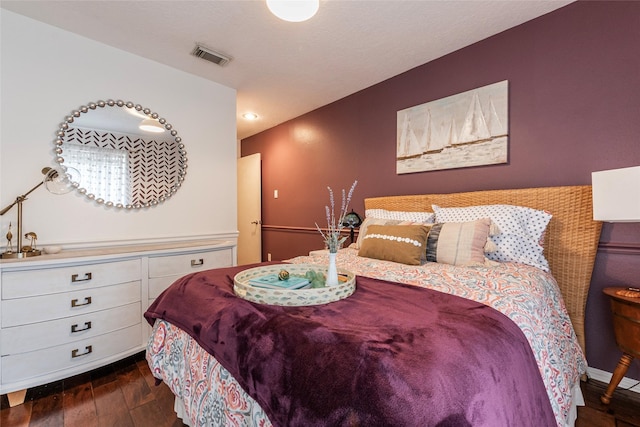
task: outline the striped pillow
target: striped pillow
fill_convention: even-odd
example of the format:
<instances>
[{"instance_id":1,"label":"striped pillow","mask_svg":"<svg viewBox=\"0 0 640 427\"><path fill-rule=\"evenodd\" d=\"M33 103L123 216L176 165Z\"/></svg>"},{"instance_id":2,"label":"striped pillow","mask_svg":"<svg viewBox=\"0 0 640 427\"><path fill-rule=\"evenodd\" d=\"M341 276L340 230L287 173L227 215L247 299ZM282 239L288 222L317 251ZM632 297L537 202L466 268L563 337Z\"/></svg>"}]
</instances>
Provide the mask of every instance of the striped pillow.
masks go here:
<instances>
[{"instance_id":1,"label":"striped pillow","mask_svg":"<svg viewBox=\"0 0 640 427\"><path fill-rule=\"evenodd\" d=\"M464 266L485 264L485 246L487 244L491 226L491 220L487 218L483 218L472 222L454 223L438 223L432 226L427 239L427 253L426 257L427 261L450 264L458 266Z\"/></svg>"}]
</instances>

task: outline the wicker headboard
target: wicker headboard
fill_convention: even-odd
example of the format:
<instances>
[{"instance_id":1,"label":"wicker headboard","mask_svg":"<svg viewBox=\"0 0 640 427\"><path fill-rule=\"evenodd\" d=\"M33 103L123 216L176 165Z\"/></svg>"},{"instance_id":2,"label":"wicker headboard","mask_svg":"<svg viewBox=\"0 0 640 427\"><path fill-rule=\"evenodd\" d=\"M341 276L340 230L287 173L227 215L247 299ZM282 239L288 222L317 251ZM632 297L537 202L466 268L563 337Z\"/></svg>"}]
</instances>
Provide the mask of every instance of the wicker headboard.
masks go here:
<instances>
[{"instance_id":1,"label":"wicker headboard","mask_svg":"<svg viewBox=\"0 0 640 427\"><path fill-rule=\"evenodd\" d=\"M493 204L509 204L547 210L553 215L548 227L545 239L545 256L549 262L551 271L558 283L581 347L585 351L585 333L584 329L585 307L598 245L602 223L592 220L592 199L591 186L566 186L509 190L494 190L459 193L380 197L365 199L365 209L380 209L410 211L432 211L431 204L447 207L457 207Z\"/></svg>"}]
</instances>

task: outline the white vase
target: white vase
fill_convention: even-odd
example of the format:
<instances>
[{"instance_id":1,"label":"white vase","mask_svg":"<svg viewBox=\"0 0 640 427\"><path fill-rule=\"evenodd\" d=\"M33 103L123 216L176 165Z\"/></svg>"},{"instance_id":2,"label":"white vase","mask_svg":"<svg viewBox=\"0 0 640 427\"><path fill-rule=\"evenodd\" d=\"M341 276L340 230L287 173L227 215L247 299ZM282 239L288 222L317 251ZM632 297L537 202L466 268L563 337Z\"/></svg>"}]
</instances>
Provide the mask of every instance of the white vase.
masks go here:
<instances>
[{"instance_id":1,"label":"white vase","mask_svg":"<svg viewBox=\"0 0 640 427\"><path fill-rule=\"evenodd\" d=\"M336 257L337 253L333 253L329 252L329 263L326 282L326 286L335 286L339 284L338 277L336 262Z\"/></svg>"}]
</instances>

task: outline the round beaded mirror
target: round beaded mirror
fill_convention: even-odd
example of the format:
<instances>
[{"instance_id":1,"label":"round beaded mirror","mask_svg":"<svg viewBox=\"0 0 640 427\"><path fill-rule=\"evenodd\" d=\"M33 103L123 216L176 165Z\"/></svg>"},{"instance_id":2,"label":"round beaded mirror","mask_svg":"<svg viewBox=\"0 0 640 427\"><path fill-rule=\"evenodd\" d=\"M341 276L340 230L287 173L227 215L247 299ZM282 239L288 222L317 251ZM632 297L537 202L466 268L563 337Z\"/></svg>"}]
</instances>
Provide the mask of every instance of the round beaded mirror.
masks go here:
<instances>
[{"instance_id":1,"label":"round beaded mirror","mask_svg":"<svg viewBox=\"0 0 640 427\"><path fill-rule=\"evenodd\" d=\"M155 112L132 102L108 100L83 105L66 117L56 133L55 148L56 162L62 167L72 167L79 171L79 181L71 183L80 193L100 204L113 208L136 209L155 206L171 197L181 186L186 176L187 162L185 147L173 126Z\"/></svg>"}]
</instances>

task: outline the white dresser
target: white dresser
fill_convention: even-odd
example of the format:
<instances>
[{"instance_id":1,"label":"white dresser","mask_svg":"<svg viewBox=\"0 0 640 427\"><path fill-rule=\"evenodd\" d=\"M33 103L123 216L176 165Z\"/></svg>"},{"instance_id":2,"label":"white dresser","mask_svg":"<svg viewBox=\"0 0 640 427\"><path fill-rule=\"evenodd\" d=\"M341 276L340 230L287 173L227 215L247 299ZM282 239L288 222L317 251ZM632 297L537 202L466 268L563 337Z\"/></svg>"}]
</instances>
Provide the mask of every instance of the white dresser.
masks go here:
<instances>
[{"instance_id":1,"label":"white dresser","mask_svg":"<svg viewBox=\"0 0 640 427\"><path fill-rule=\"evenodd\" d=\"M200 241L149 245L121 248L104 248L88 251L76 251L19 260L3 260L0 264L0 394L10 393L11 404L21 403L25 389L64 378L96 368L144 350L151 329L143 317L144 311L157 296L179 277L196 271L236 265L236 241Z\"/></svg>"}]
</instances>

